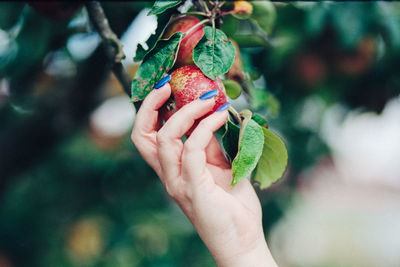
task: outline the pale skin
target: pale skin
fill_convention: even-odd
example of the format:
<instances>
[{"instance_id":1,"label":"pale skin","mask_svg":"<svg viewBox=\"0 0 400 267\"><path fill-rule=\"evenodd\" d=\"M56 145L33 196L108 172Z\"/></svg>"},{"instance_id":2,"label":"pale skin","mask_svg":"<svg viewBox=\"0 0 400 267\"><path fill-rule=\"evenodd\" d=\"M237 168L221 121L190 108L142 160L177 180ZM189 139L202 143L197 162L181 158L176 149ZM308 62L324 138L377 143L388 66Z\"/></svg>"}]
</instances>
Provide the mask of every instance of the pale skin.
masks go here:
<instances>
[{"instance_id":1,"label":"pale skin","mask_svg":"<svg viewBox=\"0 0 400 267\"><path fill-rule=\"evenodd\" d=\"M210 112L214 105L214 98L207 100L196 100L180 109L162 126L158 110L166 101L172 92L168 83L159 89L152 91L146 98L137 114L131 138L133 142L144 159L155 171L171 197L179 206L189 219L214 258L218 266L227 266L232 267L241 266L264 267L277 266L268 248L264 235L261 220L262 214L260 202L252 186L248 180L244 180L231 188L232 171L230 165L226 159L216 138L213 133L226 122L228 115L227 111L214 112L201 121L184 143L180 140L192 126L195 120Z\"/></svg>"}]
</instances>

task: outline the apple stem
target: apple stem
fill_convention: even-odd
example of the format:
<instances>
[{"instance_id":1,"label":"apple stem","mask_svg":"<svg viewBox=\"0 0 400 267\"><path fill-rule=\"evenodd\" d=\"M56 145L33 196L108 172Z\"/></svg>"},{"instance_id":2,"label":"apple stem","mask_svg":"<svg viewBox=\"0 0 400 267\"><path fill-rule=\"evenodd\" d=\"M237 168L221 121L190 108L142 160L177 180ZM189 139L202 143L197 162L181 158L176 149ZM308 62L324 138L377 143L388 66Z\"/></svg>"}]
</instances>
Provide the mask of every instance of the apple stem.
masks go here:
<instances>
[{"instance_id":1,"label":"apple stem","mask_svg":"<svg viewBox=\"0 0 400 267\"><path fill-rule=\"evenodd\" d=\"M242 120L240 115L231 105L228 109L228 111L234 120L235 123L237 124L241 124L241 122Z\"/></svg>"},{"instance_id":2,"label":"apple stem","mask_svg":"<svg viewBox=\"0 0 400 267\"><path fill-rule=\"evenodd\" d=\"M208 16L205 12L197 11L192 11L190 12L182 13L182 15L198 15L206 17Z\"/></svg>"},{"instance_id":3,"label":"apple stem","mask_svg":"<svg viewBox=\"0 0 400 267\"><path fill-rule=\"evenodd\" d=\"M236 12L235 13L232 9L231 11L227 11L223 12L220 13L220 16L223 16L231 14L235 14Z\"/></svg>"},{"instance_id":4,"label":"apple stem","mask_svg":"<svg viewBox=\"0 0 400 267\"><path fill-rule=\"evenodd\" d=\"M195 25L191 28L185 33L184 34L183 38L184 38L188 35L199 26L206 23L207 22L211 21L210 20L208 17L207 19L205 19L201 21Z\"/></svg>"}]
</instances>

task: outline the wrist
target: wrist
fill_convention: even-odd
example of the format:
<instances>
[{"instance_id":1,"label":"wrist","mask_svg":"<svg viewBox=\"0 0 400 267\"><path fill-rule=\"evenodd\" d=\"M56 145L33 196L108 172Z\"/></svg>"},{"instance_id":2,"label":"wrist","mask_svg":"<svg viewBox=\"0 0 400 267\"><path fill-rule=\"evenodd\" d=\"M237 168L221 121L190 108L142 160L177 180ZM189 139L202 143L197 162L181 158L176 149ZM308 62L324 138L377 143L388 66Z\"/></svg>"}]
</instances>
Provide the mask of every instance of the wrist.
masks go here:
<instances>
[{"instance_id":1,"label":"wrist","mask_svg":"<svg viewBox=\"0 0 400 267\"><path fill-rule=\"evenodd\" d=\"M249 249L227 256L217 255L213 255L216 262L219 267L240 267L244 266L253 267L278 267L272 256L263 235L254 245L254 246Z\"/></svg>"}]
</instances>

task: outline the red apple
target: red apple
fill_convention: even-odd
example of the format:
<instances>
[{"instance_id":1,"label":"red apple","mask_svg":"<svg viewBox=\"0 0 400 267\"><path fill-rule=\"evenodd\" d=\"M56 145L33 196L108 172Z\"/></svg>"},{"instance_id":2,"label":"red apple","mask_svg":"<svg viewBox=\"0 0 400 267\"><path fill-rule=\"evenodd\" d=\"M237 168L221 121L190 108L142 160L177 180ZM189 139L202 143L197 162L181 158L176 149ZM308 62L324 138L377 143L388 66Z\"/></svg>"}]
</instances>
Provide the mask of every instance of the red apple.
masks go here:
<instances>
[{"instance_id":1,"label":"red apple","mask_svg":"<svg viewBox=\"0 0 400 267\"><path fill-rule=\"evenodd\" d=\"M32 2L28 2L31 8L35 10L38 13L42 15L53 19L60 20L69 19L81 8L83 4L82 2L66 1L34 1Z\"/></svg>"},{"instance_id":2,"label":"red apple","mask_svg":"<svg viewBox=\"0 0 400 267\"><path fill-rule=\"evenodd\" d=\"M216 110L221 106L227 102L226 98L225 89L222 82L219 78L212 80L205 76L197 66L193 65L189 65L177 69L171 73L171 77L170 84L172 93L172 97L168 101L161 110L161 116L166 122L174 113L185 105L197 99L205 93L215 89L219 90L218 94L215 97L215 105L212 111L204 116L203 118ZM190 133L198 123L198 120L189 132Z\"/></svg>"},{"instance_id":3,"label":"red apple","mask_svg":"<svg viewBox=\"0 0 400 267\"><path fill-rule=\"evenodd\" d=\"M176 61L174 66L179 67L187 65L194 64L193 59L193 49L197 44L204 34L204 25L200 25L186 36L181 42ZM177 32L186 32L201 21L197 18L192 16L186 16L184 17L178 18L171 22L169 26L166 29L163 35L163 38L168 38L172 35Z\"/></svg>"},{"instance_id":4,"label":"red apple","mask_svg":"<svg viewBox=\"0 0 400 267\"><path fill-rule=\"evenodd\" d=\"M340 51L337 55L335 59L335 66L339 73L344 74L350 76L354 76L361 75L367 72L375 62L377 51L377 44L376 40L372 37L363 37L359 42L357 48L353 51L345 53L347 52Z\"/></svg>"},{"instance_id":5,"label":"red apple","mask_svg":"<svg viewBox=\"0 0 400 267\"><path fill-rule=\"evenodd\" d=\"M294 70L298 77L298 78L304 85L313 87L321 83L325 79L327 72L326 64L320 56L313 53L303 53L296 58L294 62Z\"/></svg>"},{"instance_id":6,"label":"red apple","mask_svg":"<svg viewBox=\"0 0 400 267\"><path fill-rule=\"evenodd\" d=\"M220 79L212 80L205 76L202 72L197 66L193 65L189 65L180 68L171 73L171 79L170 83L176 106L178 110L185 105L197 99L202 95L207 92L216 89L220 90L218 94L215 98L216 102L215 106L213 110L214 111L220 106L226 103L225 90L223 85Z\"/></svg>"}]
</instances>

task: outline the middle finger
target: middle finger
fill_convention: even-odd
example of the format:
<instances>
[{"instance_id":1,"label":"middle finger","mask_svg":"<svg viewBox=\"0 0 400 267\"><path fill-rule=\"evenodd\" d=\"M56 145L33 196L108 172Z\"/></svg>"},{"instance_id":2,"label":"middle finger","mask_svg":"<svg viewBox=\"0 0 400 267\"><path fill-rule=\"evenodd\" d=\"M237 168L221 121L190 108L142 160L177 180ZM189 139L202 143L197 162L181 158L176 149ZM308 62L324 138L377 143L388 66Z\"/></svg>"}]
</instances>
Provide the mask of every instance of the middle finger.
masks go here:
<instances>
[{"instance_id":1,"label":"middle finger","mask_svg":"<svg viewBox=\"0 0 400 267\"><path fill-rule=\"evenodd\" d=\"M181 139L186 132L192 127L195 121L211 111L215 103L214 98L202 100L198 99L186 105L176 112L164 125L157 134L158 154L162 170L165 174L167 179L172 180L180 175L180 165L183 146Z\"/></svg>"}]
</instances>

